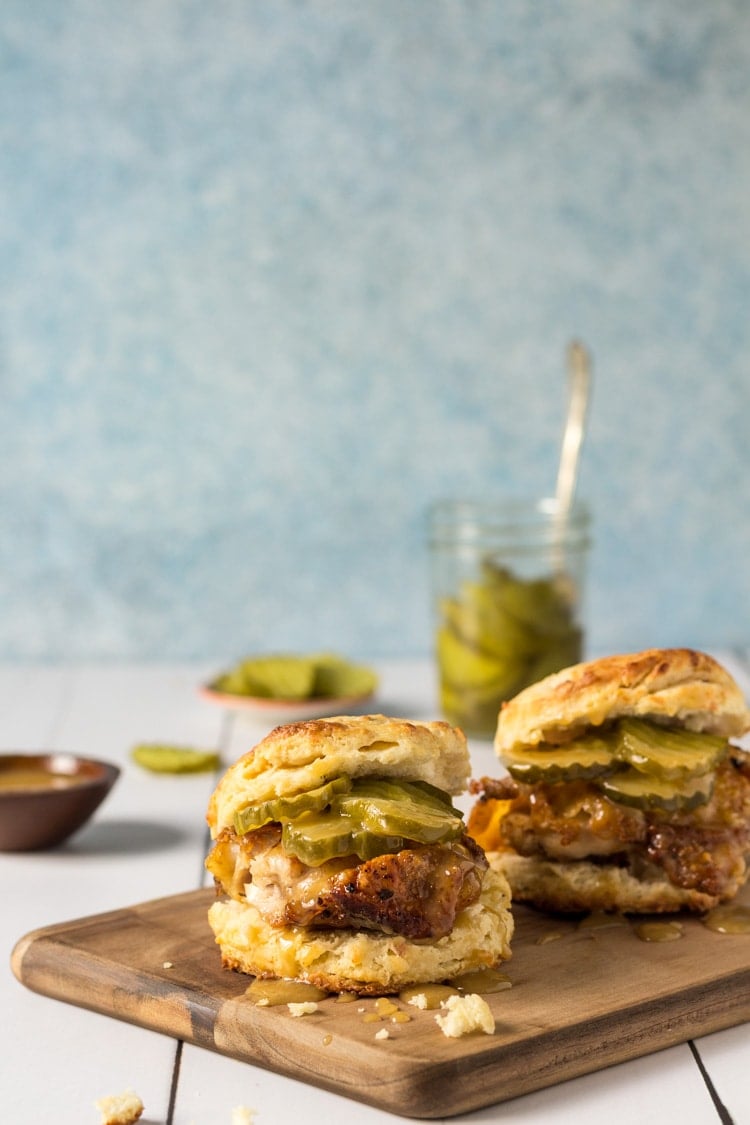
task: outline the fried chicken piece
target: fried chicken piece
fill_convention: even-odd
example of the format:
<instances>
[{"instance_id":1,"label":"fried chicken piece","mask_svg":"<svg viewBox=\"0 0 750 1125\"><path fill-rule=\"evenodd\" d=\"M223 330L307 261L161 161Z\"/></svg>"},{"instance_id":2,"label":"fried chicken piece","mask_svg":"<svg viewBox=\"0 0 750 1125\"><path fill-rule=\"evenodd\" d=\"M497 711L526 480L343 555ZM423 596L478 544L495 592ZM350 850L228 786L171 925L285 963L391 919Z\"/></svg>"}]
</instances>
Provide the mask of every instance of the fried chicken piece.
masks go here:
<instances>
[{"instance_id":1,"label":"fried chicken piece","mask_svg":"<svg viewBox=\"0 0 750 1125\"><path fill-rule=\"evenodd\" d=\"M631 808L610 800L591 783L581 781L531 785L507 779L484 779L474 788L481 796L469 819L469 830L476 833L487 851L511 849L525 856L541 855L555 861L590 859L611 861L637 872L650 864L660 868L673 885L724 898L734 893L744 880L750 849L750 754L735 749L716 769L714 790L710 800L693 809L672 811Z\"/></svg>"},{"instance_id":2,"label":"fried chicken piece","mask_svg":"<svg viewBox=\"0 0 750 1125\"><path fill-rule=\"evenodd\" d=\"M355 855L332 860L313 867L286 853L281 845L281 830L279 825L268 825L239 837L227 828L219 835L206 863L221 888L232 897L252 904L272 926L301 925L322 928L363 928L402 935L411 939L437 939L451 932L458 912L478 899L487 862L481 848L467 835L452 843L441 845L418 845L360 863Z\"/></svg>"}]
</instances>

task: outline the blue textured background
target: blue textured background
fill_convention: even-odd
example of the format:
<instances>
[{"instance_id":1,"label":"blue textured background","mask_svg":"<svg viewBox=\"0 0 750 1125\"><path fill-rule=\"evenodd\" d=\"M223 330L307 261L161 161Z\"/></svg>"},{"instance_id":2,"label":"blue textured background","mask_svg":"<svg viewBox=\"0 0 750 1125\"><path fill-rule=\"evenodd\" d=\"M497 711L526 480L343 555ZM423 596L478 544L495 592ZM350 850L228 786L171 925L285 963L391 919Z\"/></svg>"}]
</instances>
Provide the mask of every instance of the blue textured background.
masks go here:
<instances>
[{"instance_id":1,"label":"blue textured background","mask_svg":"<svg viewBox=\"0 0 750 1125\"><path fill-rule=\"evenodd\" d=\"M707 646L750 641L750 6L743 0L580 0L571 4L440 0L273 0L129 0L5 0L0 11L0 658L230 658L255 649L335 647L352 654L411 655L430 647L423 512L436 496L488 493L549 494L554 484L565 400L564 349L572 335L585 339L595 356L595 385L580 490L595 514L589 605L591 646L602 651L676 642Z\"/></svg>"}]
</instances>

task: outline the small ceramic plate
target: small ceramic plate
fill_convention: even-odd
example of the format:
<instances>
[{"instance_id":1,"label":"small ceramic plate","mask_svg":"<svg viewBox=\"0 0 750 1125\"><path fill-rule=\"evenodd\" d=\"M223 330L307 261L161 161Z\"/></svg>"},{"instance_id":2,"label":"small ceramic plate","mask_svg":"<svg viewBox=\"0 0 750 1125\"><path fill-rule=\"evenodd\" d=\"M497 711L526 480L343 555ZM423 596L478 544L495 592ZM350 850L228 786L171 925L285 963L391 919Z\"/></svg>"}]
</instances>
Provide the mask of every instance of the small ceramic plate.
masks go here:
<instances>
[{"instance_id":1,"label":"small ceramic plate","mask_svg":"<svg viewBox=\"0 0 750 1125\"><path fill-rule=\"evenodd\" d=\"M200 686L200 693L205 700L228 709L274 723L286 723L315 718L360 712L373 697L375 692L352 696L307 698L299 700L288 700L232 694L220 691L210 684Z\"/></svg>"}]
</instances>

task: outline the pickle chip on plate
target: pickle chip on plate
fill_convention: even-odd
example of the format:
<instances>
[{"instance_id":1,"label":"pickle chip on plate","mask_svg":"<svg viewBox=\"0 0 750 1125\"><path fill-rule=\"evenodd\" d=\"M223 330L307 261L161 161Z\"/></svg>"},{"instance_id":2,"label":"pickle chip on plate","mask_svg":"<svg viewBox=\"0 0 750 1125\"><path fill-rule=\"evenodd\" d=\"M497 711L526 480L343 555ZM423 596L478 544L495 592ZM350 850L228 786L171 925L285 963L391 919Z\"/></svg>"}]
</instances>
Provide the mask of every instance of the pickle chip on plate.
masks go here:
<instances>
[{"instance_id":1,"label":"pickle chip on plate","mask_svg":"<svg viewBox=\"0 0 750 1125\"><path fill-rule=\"evenodd\" d=\"M308 655L286 654L267 654L245 657L201 688L201 694L210 701L234 710L250 712L267 719L287 721L331 715L364 704L375 692L378 681L376 673L368 666L354 663L335 653L317 653Z\"/></svg>"}]
</instances>

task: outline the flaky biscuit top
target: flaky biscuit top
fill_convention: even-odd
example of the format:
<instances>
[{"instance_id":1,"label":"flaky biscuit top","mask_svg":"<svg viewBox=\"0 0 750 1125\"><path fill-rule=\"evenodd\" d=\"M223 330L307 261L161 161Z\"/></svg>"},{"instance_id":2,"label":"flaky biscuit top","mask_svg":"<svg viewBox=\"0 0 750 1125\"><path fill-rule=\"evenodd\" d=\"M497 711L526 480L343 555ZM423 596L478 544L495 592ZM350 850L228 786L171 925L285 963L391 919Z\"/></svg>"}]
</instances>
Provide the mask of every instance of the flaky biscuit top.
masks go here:
<instances>
[{"instance_id":1,"label":"flaky biscuit top","mask_svg":"<svg viewBox=\"0 0 750 1125\"><path fill-rule=\"evenodd\" d=\"M708 654L685 648L645 650L639 653L616 655L578 664L553 674L524 690L501 708L494 745L498 755L555 742L618 718L633 717L681 726L694 731L738 738L750 730L750 714L741 689L726 669Z\"/></svg>"},{"instance_id":2,"label":"flaky biscuit top","mask_svg":"<svg viewBox=\"0 0 750 1125\"><path fill-rule=\"evenodd\" d=\"M232 827L236 812L256 803L312 790L337 777L379 777L426 782L455 796L466 790L470 772L470 762L466 738L460 730L445 722L422 722L377 715L341 716L295 723L276 728L228 769L210 798L207 819L213 838L225 827Z\"/></svg>"}]
</instances>

